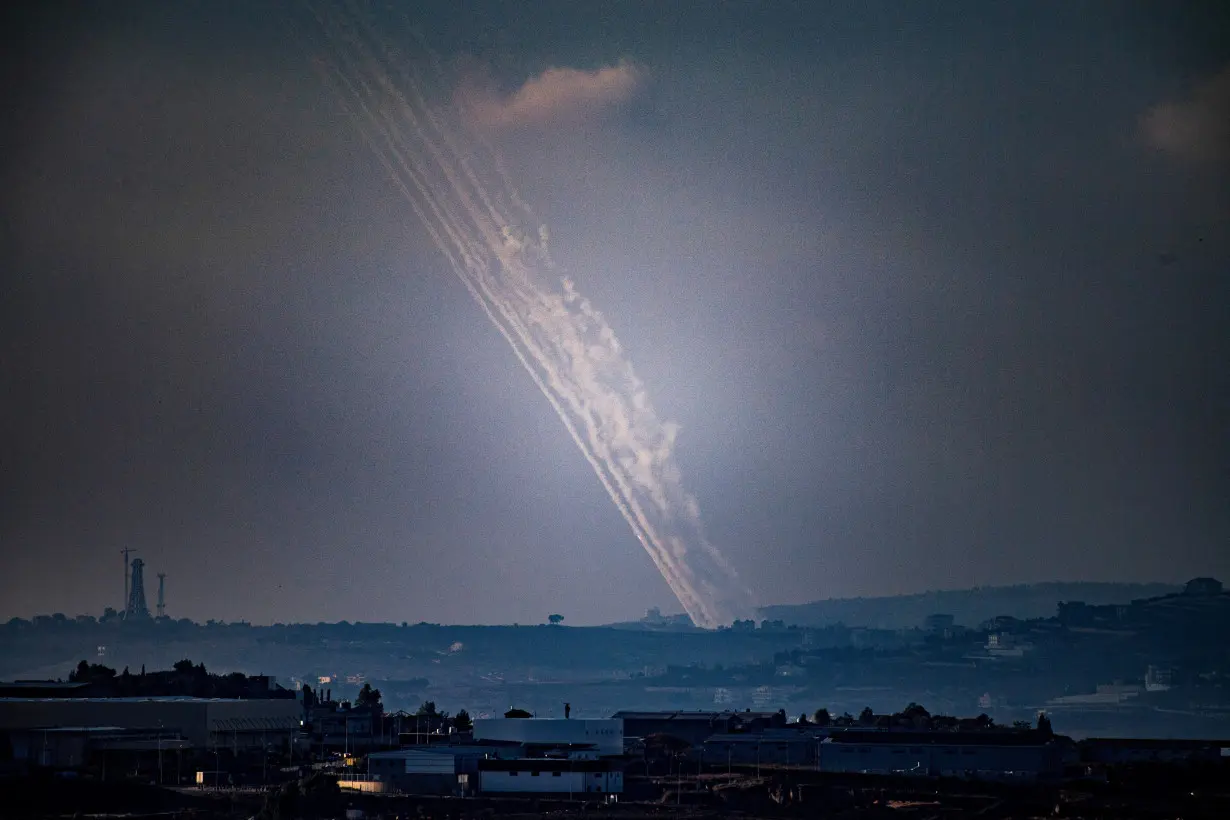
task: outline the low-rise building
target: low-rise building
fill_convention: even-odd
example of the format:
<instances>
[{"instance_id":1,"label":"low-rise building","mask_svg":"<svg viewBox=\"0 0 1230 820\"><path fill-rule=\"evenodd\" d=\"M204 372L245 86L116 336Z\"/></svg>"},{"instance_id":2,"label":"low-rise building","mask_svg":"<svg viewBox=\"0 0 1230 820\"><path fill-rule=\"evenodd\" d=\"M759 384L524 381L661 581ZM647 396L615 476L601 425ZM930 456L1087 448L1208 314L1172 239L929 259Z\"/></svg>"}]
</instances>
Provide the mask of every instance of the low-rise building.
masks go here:
<instances>
[{"instance_id":1,"label":"low-rise building","mask_svg":"<svg viewBox=\"0 0 1230 820\"><path fill-rule=\"evenodd\" d=\"M537 794L590 793L617 794L622 791L623 725L619 719L593 720L509 718L475 720L471 740L464 743L448 742L368 755L368 779L385 784L390 790L430 794L464 794L474 792Z\"/></svg>"},{"instance_id":2,"label":"low-rise building","mask_svg":"<svg viewBox=\"0 0 1230 820\"><path fill-rule=\"evenodd\" d=\"M592 794L617 795L623 792L623 768L618 762L608 759L544 758L494 759L478 760L480 791L485 794L509 793L530 794L573 795Z\"/></svg>"},{"instance_id":3,"label":"low-rise building","mask_svg":"<svg viewBox=\"0 0 1230 820\"><path fill-rule=\"evenodd\" d=\"M1230 740L1160 739L1104 738L1088 738L1078 743L1081 760L1088 763L1117 764L1148 762L1182 762L1215 761L1230 753Z\"/></svg>"},{"instance_id":4,"label":"low-rise building","mask_svg":"<svg viewBox=\"0 0 1230 820\"><path fill-rule=\"evenodd\" d=\"M0 698L0 731L61 728L65 727L135 729L181 737L193 748L225 747L236 751L285 743L301 729L302 706L294 699L225 699L178 697L120 698L61 698Z\"/></svg>"},{"instance_id":5,"label":"low-rise building","mask_svg":"<svg viewBox=\"0 0 1230 820\"><path fill-rule=\"evenodd\" d=\"M704 741L695 756L702 765L718 767L722 765L757 765L810 766L815 764L819 742L823 739L812 732L792 730L767 730L759 733L739 733L714 735Z\"/></svg>"},{"instance_id":6,"label":"low-rise building","mask_svg":"<svg viewBox=\"0 0 1230 820\"><path fill-rule=\"evenodd\" d=\"M942 633L954 626L955 619L953 614L939 613L926 616L924 623L924 629L929 632L934 633Z\"/></svg>"},{"instance_id":7,"label":"low-rise building","mask_svg":"<svg viewBox=\"0 0 1230 820\"><path fill-rule=\"evenodd\" d=\"M306 709L304 728L310 737L313 748L345 752L356 751L361 752L379 745L382 740L383 725L379 708L344 707L335 701L322 701Z\"/></svg>"},{"instance_id":8,"label":"low-rise building","mask_svg":"<svg viewBox=\"0 0 1230 820\"><path fill-rule=\"evenodd\" d=\"M368 778L388 784L392 790L417 794L457 795L466 794L477 787L479 761L497 752L492 746L456 746L442 745L437 747L420 747L372 753L367 756Z\"/></svg>"},{"instance_id":9,"label":"low-rise building","mask_svg":"<svg viewBox=\"0 0 1230 820\"><path fill-rule=\"evenodd\" d=\"M531 747L541 747L544 753L555 747L581 746L590 747L599 755L622 755L624 750L624 721L618 717L610 719L585 720L579 719L497 718L475 720L472 733L475 743L480 744L486 741L514 742Z\"/></svg>"},{"instance_id":10,"label":"low-rise building","mask_svg":"<svg viewBox=\"0 0 1230 820\"><path fill-rule=\"evenodd\" d=\"M1214 596L1222 594L1223 590L1223 584L1216 579L1209 577L1198 577L1190 580L1186 583L1183 594L1191 596Z\"/></svg>"},{"instance_id":11,"label":"low-rise building","mask_svg":"<svg viewBox=\"0 0 1230 820\"><path fill-rule=\"evenodd\" d=\"M104 726L82 727L69 727L15 729L8 732L10 748L13 759L32 766L66 770L82 769L102 755L114 757L118 753L139 753L162 754L180 753L191 748L190 743L175 732Z\"/></svg>"},{"instance_id":12,"label":"low-rise building","mask_svg":"<svg viewBox=\"0 0 1230 820\"><path fill-rule=\"evenodd\" d=\"M785 725L787 719L784 712L750 711L739 712L731 710L713 711L688 711L673 710L669 711L617 711L612 717L622 721L625 735L629 738L644 738L661 734L675 737L694 746L701 744L711 736L739 731L753 732Z\"/></svg>"},{"instance_id":13,"label":"low-rise building","mask_svg":"<svg viewBox=\"0 0 1230 820\"><path fill-rule=\"evenodd\" d=\"M834 734L819 744L819 767L822 771L865 774L960 777L988 780L1017 780L1030 781L1058 777L1062 772L1063 758L1061 746L1048 735L1034 731L1020 732L862 732L855 731Z\"/></svg>"}]
</instances>

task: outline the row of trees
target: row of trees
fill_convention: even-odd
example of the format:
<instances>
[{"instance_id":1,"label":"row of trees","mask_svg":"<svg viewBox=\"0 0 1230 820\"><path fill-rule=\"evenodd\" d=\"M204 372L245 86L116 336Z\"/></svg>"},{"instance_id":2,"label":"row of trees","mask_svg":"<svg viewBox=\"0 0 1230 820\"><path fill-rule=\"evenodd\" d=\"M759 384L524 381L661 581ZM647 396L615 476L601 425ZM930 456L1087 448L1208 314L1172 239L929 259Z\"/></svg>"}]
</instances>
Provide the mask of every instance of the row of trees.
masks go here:
<instances>
[{"instance_id":1,"label":"row of trees","mask_svg":"<svg viewBox=\"0 0 1230 820\"><path fill-rule=\"evenodd\" d=\"M998 728L993 719L984 713L971 720L942 715L932 715L924 706L912 701L900 712L878 715L869 707L865 707L856 718L847 712L835 717L825 708L817 709L810 720L806 714L800 715L799 724L811 723L820 727L859 727L885 729L890 728L911 728L923 730L985 730ZM1047 714L1039 712L1036 729L1048 735L1053 734L1051 722ZM1013 722L1012 729L1023 730L1035 728L1025 721Z\"/></svg>"},{"instance_id":2,"label":"row of trees","mask_svg":"<svg viewBox=\"0 0 1230 820\"><path fill-rule=\"evenodd\" d=\"M451 725L453 729L459 732L470 732L473 728L473 722L469 713L464 709L460 709L455 716L450 717L447 711L439 710L435 702L428 700L420 705L415 713L416 717L425 718L433 723L441 725Z\"/></svg>"},{"instance_id":3,"label":"row of trees","mask_svg":"<svg viewBox=\"0 0 1230 820\"><path fill-rule=\"evenodd\" d=\"M171 670L154 671L147 673L143 666L135 675L127 667L121 672L104 665L83 660L69 673L68 682L91 685L89 694L116 697L149 696L176 696L234 698L253 697L294 698L294 693L288 690L270 687L268 679L260 676L252 678L242 673L214 674L209 672L203 663L194 664L189 658L175 662Z\"/></svg>"}]
</instances>

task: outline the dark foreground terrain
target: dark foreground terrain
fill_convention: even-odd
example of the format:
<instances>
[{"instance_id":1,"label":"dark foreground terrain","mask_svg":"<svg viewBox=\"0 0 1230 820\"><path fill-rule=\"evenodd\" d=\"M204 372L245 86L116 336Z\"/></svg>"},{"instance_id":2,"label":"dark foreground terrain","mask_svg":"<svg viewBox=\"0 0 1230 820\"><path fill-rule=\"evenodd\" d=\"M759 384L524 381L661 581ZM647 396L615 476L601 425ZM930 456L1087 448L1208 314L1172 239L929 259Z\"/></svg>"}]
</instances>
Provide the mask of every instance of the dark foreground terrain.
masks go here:
<instances>
[{"instance_id":1,"label":"dark foreground terrain","mask_svg":"<svg viewBox=\"0 0 1230 820\"><path fill-rule=\"evenodd\" d=\"M331 790L309 796L292 790L228 790L171 789L130 782L108 783L31 778L0 780L0 818L212 818L275 820L357 817L450 820L524 819L551 816L608 817L612 820L738 818L986 818L1004 820L1047 818L1230 818L1230 783L1225 766L1177 769L1152 766L1109 772L1100 781L1060 785L1015 785L827 775L807 771L780 769L757 776L754 771L691 778L629 779L629 792L616 804L548 799L491 797L455 798L350 793Z\"/></svg>"}]
</instances>

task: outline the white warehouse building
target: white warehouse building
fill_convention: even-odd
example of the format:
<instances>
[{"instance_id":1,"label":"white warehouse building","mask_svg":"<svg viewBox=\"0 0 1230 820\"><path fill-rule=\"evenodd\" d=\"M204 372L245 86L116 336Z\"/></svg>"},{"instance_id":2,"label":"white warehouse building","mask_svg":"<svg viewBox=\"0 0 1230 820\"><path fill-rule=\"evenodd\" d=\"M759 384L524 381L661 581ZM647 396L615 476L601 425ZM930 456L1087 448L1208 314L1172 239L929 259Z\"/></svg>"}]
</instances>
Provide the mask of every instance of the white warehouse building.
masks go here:
<instances>
[{"instance_id":1,"label":"white warehouse building","mask_svg":"<svg viewBox=\"0 0 1230 820\"><path fill-rule=\"evenodd\" d=\"M615 800L623 790L623 721L618 719L594 720L509 718L475 720L471 739L463 743L420 746L368 755L368 777L391 790L423 794L515 793L525 795L603 795L605 800Z\"/></svg>"},{"instance_id":2,"label":"white warehouse building","mask_svg":"<svg viewBox=\"0 0 1230 820\"><path fill-rule=\"evenodd\" d=\"M473 736L476 743L480 744L486 741L516 742L528 747L546 747L555 746L578 747L592 746L593 753L598 756L618 756L624 753L623 723L622 719L596 719L592 720L568 719L505 718L501 719L479 719L474 721Z\"/></svg>"}]
</instances>

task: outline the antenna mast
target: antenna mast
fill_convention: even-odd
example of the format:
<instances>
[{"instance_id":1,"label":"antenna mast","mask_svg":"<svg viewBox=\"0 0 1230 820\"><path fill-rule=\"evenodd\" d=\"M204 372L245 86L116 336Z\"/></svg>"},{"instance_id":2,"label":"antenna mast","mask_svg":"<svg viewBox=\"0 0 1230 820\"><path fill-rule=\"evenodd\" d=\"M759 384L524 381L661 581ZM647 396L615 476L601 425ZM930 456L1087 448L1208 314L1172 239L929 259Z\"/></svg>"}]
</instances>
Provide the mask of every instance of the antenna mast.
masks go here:
<instances>
[{"instance_id":1,"label":"antenna mast","mask_svg":"<svg viewBox=\"0 0 1230 820\"><path fill-rule=\"evenodd\" d=\"M141 558L131 560L131 576L130 595L124 616L125 620L132 619L139 619L144 620L150 618L145 598L143 570L144 562Z\"/></svg>"},{"instance_id":2,"label":"antenna mast","mask_svg":"<svg viewBox=\"0 0 1230 820\"><path fill-rule=\"evenodd\" d=\"M159 583L158 586L157 603L156 607L157 611L157 618L162 619L165 615L165 583L166 573L159 572L157 575Z\"/></svg>"},{"instance_id":3,"label":"antenna mast","mask_svg":"<svg viewBox=\"0 0 1230 820\"><path fill-rule=\"evenodd\" d=\"M126 547L121 550L124 560L124 595L123 600L124 604L121 611L126 619L130 595L129 578L129 565L130 567L129 555L138 551L136 549Z\"/></svg>"}]
</instances>

